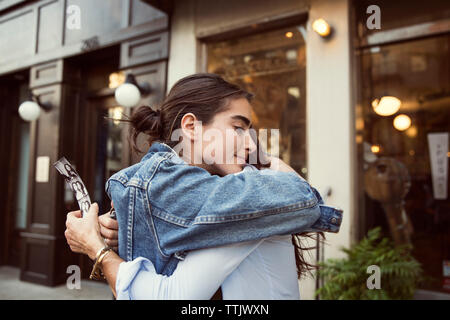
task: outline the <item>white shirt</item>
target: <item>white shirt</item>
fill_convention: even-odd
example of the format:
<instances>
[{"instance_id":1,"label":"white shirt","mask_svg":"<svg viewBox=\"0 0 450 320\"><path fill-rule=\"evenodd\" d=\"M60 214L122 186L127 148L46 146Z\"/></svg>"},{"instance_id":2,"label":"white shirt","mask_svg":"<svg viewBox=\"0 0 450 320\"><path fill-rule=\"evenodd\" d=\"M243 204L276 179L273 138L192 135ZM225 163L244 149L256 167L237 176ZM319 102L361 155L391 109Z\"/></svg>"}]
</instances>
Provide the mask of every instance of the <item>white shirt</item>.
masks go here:
<instances>
[{"instance_id":1,"label":"white shirt","mask_svg":"<svg viewBox=\"0 0 450 320\"><path fill-rule=\"evenodd\" d=\"M285 236L276 236L266 239L249 255L243 261L225 280L222 285L222 295L224 300L230 300L234 299L243 300L249 299L258 300L283 300L300 299L294 248L291 241L291 235Z\"/></svg>"},{"instance_id":2,"label":"white shirt","mask_svg":"<svg viewBox=\"0 0 450 320\"><path fill-rule=\"evenodd\" d=\"M124 262L120 264L116 282L117 299L210 299L217 289L222 285L223 300L234 299L300 299L294 249L291 240L292 236L288 235L212 248L202 249L189 252L183 261L179 262L173 274L169 276L157 274L151 261L145 258L141 257L129 262Z\"/></svg>"}]
</instances>

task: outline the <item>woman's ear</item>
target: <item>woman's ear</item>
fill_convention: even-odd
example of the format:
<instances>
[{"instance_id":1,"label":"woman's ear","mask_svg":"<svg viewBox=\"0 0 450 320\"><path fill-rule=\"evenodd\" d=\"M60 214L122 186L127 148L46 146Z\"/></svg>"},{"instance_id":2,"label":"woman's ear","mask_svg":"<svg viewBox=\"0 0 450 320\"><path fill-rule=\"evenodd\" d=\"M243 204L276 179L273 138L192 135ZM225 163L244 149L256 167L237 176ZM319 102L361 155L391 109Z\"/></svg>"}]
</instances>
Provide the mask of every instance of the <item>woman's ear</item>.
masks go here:
<instances>
[{"instance_id":1,"label":"woman's ear","mask_svg":"<svg viewBox=\"0 0 450 320\"><path fill-rule=\"evenodd\" d=\"M181 129L183 133L183 135L192 141L197 141L195 140L201 139L201 134L202 122L197 120L196 116L192 113L186 113L181 120Z\"/></svg>"}]
</instances>

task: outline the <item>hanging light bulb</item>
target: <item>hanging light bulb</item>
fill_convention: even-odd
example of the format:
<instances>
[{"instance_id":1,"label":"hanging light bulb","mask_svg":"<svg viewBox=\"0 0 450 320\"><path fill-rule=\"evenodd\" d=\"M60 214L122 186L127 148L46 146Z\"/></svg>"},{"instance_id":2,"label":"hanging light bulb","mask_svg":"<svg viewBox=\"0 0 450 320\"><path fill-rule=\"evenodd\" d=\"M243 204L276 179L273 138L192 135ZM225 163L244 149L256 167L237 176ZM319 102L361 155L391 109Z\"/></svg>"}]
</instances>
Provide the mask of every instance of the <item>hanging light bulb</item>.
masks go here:
<instances>
[{"instance_id":1,"label":"hanging light bulb","mask_svg":"<svg viewBox=\"0 0 450 320\"><path fill-rule=\"evenodd\" d=\"M411 125L411 118L408 116L404 114L400 114L394 118L393 124L396 129L400 131L404 131L408 129Z\"/></svg>"},{"instance_id":2,"label":"hanging light bulb","mask_svg":"<svg viewBox=\"0 0 450 320\"><path fill-rule=\"evenodd\" d=\"M374 110L378 115L385 116L389 116L395 114L400 108L401 104L401 100L396 97L392 96L383 96L380 100L375 98L372 102L372 106Z\"/></svg>"}]
</instances>

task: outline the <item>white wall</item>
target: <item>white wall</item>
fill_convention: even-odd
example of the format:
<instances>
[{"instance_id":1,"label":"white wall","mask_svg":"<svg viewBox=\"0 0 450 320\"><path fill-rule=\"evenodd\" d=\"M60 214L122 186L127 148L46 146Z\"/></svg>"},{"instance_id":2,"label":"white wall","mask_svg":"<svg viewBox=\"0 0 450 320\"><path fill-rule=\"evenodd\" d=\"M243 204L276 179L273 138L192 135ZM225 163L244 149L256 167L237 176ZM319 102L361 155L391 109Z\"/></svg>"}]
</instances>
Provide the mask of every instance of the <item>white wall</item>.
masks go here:
<instances>
[{"instance_id":1,"label":"white wall","mask_svg":"<svg viewBox=\"0 0 450 320\"><path fill-rule=\"evenodd\" d=\"M170 49L169 56L167 84L167 93L175 82L181 78L196 72L197 50L197 46L195 32L195 0L184 0L177 2L172 16L171 25L169 51Z\"/></svg>"},{"instance_id":2,"label":"white wall","mask_svg":"<svg viewBox=\"0 0 450 320\"><path fill-rule=\"evenodd\" d=\"M308 181L322 192L328 185L332 190L332 195L327 199L327 204L338 206L344 210L344 216L339 234L326 234L328 244L325 248L325 259L342 257L344 255L338 250L342 246L349 247L352 242L356 226L353 222L355 211L355 193L353 181L356 168L354 152L355 146L351 78L351 61L348 0L315 0L311 2L308 27L307 46L307 120ZM326 41L310 29L311 22L318 18L323 18L333 27L335 32L332 38ZM302 284L302 299L311 298L311 281Z\"/></svg>"}]
</instances>

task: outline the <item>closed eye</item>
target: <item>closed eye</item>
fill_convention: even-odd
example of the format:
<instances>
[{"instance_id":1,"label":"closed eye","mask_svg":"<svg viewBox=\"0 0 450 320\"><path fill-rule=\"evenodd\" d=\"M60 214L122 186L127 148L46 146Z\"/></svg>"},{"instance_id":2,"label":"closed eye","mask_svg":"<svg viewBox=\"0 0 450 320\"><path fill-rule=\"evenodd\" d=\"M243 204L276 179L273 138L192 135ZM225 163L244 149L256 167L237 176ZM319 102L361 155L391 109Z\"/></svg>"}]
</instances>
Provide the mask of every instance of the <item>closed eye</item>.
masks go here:
<instances>
[{"instance_id":1,"label":"closed eye","mask_svg":"<svg viewBox=\"0 0 450 320\"><path fill-rule=\"evenodd\" d=\"M245 130L244 128L236 126L233 126L235 130L238 134L243 134Z\"/></svg>"}]
</instances>

